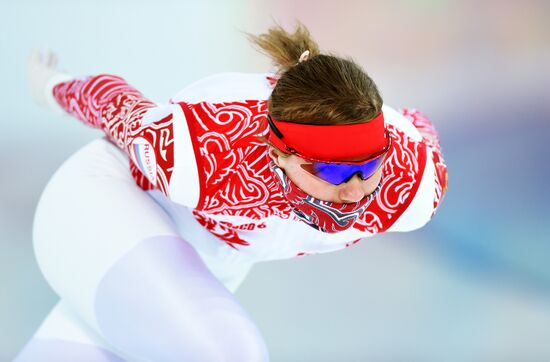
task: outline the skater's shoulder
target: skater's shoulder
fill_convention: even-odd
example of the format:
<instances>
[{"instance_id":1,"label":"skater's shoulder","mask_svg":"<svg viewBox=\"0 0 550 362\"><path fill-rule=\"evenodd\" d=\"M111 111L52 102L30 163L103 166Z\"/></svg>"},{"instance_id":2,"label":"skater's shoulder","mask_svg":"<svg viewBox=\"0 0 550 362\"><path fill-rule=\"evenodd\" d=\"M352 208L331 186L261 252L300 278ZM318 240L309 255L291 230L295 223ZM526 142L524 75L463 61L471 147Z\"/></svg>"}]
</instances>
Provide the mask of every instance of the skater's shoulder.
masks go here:
<instances>
[{"instance_id":1,"label":"skater's shoulder","mask_svg":"<svg viewBox=\"0 0 550 362\"><path fill-rule=\"evenodd\" d=\"M270 73L253 73L225 72L213 74L198 80L178 92L171 100L171 102L186 102L191 103L208 102L213 103L237 101L252 100L264 100L270 97L272 88L268 79Z\"/></svg>"},{"instance_id":2,"label":"skater's shoulder","mask_svg":"<svg viewBox=\"0 0 550 362\"><path fill-rule=\"evenodd\" d=\"M384 115L384 120L386 125L390 125L394 128L398 129L411 139L418 142L422 139L422 138L419 132L409 120L398 110L386 104L382 105L382 111Z\"/></svg>"}]
</instances>

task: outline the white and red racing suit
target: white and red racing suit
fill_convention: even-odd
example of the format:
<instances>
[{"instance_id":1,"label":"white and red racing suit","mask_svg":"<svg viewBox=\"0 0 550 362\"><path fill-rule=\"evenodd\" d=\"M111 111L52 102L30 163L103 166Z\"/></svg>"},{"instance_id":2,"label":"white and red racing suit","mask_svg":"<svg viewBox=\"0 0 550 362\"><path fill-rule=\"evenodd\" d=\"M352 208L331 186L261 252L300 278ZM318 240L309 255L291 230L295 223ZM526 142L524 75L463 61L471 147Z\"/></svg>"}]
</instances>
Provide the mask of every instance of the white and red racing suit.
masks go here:
<instances>
[{"instance_id":1,"label":"white and red racing suit","mask_svg":"<svg viewBox=\"0 0 550 362\"><path fill-rule=\"evenodd\" d=\"M129 155L129 168L138 185L145 190L157 190L153 194L177 223L179 211L183 208L191 211L195 219L218 240L217 254L236 254L251 261L279 259L329 252L348 247L363 238L386 231L408 231L421 227L432 218L447 188L447 171L441 152L437 133L430 121L421 113L413 109L395 110L388 106L383 106L386 125L392 135L393 145L383 167L383 185L379 194L352 228L335 234L324 233L308 226L294 216L289 204L278 190L268 167L267 146L255 136L265 132L267 103L272 87L268 74L223 73L205 78L185 88L165 105L156 105L120 77L106 74L65 81L54 86L52 95L62 108L88 125L103 130L108 139Z\"/></svg>"},{"instance_id":2,"label":"white and red racing suit","mask_svg":"<svg viewBox=\"0 0 550 362\"><path fill-rule=\"evenodd\" d=\"M447 188L447 173L435 129L421 113L411 109L397 110L383 106L384 118L394 141L383 166L383 187L353 227L337 233L323 233L296 218L288 202L280 192L269 166L266 145L255 136L265 132L267 103L272 87L269 74L226 73L208 77L187 87L164 105L157 105L116 75L102 75L52 82L49 100L86 124L104 131L107 139L94 140L70 157L51 178L40 199L35 216L33 234L35 256L45 278L61 299L17 359L23 361L64 359L101 361L144 360L267 361L268 351L259 330L233 294L254 263L334 251L351 246L362 238L386 231L407 231L419 228L432 218Z\"/></svg>"}]
</instances>

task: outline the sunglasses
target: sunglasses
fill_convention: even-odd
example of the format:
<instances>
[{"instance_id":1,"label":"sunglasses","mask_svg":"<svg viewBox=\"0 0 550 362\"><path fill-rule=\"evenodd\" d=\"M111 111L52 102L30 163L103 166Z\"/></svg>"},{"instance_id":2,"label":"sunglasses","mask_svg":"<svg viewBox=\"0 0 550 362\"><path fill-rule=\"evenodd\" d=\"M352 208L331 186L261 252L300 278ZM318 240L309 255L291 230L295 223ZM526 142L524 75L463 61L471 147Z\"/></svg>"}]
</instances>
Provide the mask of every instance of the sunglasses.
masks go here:
<instances>
[{"instance_id":1,"label":"sunglasses","mask_svg":"<svg viewBox=\"0 0 550 362\"><path fill-rule=\"evenodd\" d=\"M389 141L388 145L381 151L365 160L357 162L324 162L310 159L297 155L309 162L301 165L302 169L327 182L334 185L339 185L348 181L357 174L363 180L367 180L375 174L383 164L387 156L387 152L391 146L391 138L388 133Z\"/></svg>"},{"instance_id":2,"label":"sunglasses","mask_svg":"<svg viewBox=\"0 0 550 362\"><path fill-rule=\"evenodd\" d=\"M362 180L366 180L372 176L381 167L392 144L392 140L390 132L386 128L386 136L388 143L383 149L364 160L358 161L333 161L329 162L313 159L300 154L294 149L287 146L286 152L302 158L309 162L301 165L304 170L329 183L335 185L339 185L348 181L357 174ZM268 113L267 118L270 127L278 138L282 139L283 135L273 122L270 115Z\"/></svg>"}]
</instances>

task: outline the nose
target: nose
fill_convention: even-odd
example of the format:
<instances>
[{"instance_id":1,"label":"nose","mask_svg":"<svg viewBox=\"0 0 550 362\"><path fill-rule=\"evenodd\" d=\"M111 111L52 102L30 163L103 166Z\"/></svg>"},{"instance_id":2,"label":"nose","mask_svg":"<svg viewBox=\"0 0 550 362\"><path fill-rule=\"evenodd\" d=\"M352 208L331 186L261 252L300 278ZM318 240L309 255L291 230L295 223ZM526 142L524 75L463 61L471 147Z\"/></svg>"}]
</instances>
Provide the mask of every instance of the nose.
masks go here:
<instances>
[{"instance_id":1,"label":"nose","mask_svg":"<svg viewBox=\"0 0 550 362\"><path fill-rule=\"evenodd\" d=\"M364 191L361 184L361 180L357 174L354 177L342 185L341 189L339 191L339 197L342 202L347 203L356 202L361 200L365 195Z\"/></svg>"}]
</instances>

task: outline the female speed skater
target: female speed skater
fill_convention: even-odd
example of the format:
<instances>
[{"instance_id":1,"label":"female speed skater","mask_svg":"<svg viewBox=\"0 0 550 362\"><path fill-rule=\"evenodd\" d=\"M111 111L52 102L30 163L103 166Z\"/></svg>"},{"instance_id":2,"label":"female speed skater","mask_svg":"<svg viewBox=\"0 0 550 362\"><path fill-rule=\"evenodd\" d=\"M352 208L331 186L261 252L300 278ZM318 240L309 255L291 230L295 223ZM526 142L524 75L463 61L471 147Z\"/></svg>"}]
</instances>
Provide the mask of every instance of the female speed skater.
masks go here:
<instances>
[{"instance_id":1,"label":"female speed skater","mask_svg":"<svg viewBox=\"0 0 550 362\"><path fill-rule=\"evenodd\" d=\"M264 74L223 73L209 76L186 87L166 104L155 104L118 76L106 74L76 78L57 70L57 58L52 52L34 52L29 59L29 78L34 101L68 113L89 126L102 130L105 135L84 146L61 165L48 183L37 205L33 228L34 249L40 269L60 299L15 361L268 361L268 350L258 328L233 295L253 264L262 261L290 258L334 251L349 247L366 237L389 231L402 232L420 228L432 218L447 188L447 174L436 131L425 115L413 109L396 110L384 104L374 81L353 60L322 53L302 23L291 33L276 25L260 36L250 36L251 41L274 61L277 71Z\"/></svg>"}]
</instances>

